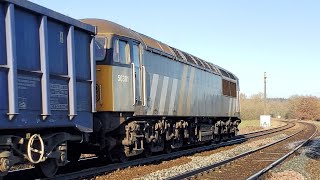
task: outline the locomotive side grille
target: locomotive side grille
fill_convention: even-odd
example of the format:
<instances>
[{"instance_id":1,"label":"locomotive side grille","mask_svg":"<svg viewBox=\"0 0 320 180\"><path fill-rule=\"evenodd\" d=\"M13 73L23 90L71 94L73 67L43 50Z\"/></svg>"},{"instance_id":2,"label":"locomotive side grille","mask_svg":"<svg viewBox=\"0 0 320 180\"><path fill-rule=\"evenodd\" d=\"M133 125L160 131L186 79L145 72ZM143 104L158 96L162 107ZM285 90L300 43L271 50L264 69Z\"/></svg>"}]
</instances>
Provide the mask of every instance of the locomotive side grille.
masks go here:
<instances>
[{"instance_id":1,"label":"locomotive side grille","mask_svg":"<svg viewBox=\"0 0 320 180\"><path fill-rule=\"evenodd\" d=\"M230 77L227 72L221 69L219 69L223 76L227 77L231 78Z\"/></svg>"},{"instance_id":2,"label":"locomotive side grille","mask_svg":"<svg viewBox=\"0 0 320 180\"><path fill-rule=\"evenodd\" d=\"M196 61L199 66L202 66L202 63L194 56L191 57Z\"/></svg>"},{"instance_id":3,"label":"locomotive side grille","mask_svg":"<svg viewBox=\"0 0 320 180\"><path fill-rule=\"evenodd\" d=\"M183 60L184 59L180 54L177 49L174 48L170 46L170 47L174 52L175 54L178 58Z\"/></svg>"},{"instance_id":4,"label":"locomotive side grille","mask_svg":"<svg viewBox=\"0 0 320 180\"><path fill-rule=\"evenodd\" d=\"M187 61L193 64L197 64L197 62L196 62L192 59L190 55L184 52L183 53L185 57L186 57Z\"/></svg>"},{"instance_id":5,"label":"locomotive side grille","mask_svg":"<svg viewBox=\"0 0 320 180\"><path fill-rule=\"evenodd\" d=\"M208 63L209 62L203 61L207 69L212 70Z\"/></svg>"},{"instance_id":6,"label":"locomotive side grille","mask_svg":"<svg viewBox=\"0 0 320 180\"><path fill-rule=\"evenodd\" d=\"M236 79L232 73L228 73L231 79L237 80Z\"/></svg>"},{"instance_id":7,"label":"locomotive side grille","mask_svg":"<svg viewBox=\"0 0 320 180\"><path fill-rule=\"evenodd\" d=\"M204 64L200 58L195 57L194 58L198 60L196 61L198 61L200 66L204 68L206 68Z\"/></svg>"},{"instance_id":8,"label":"locomotive side grille","mask_svg":"<svg viewBox=\"0 0 320 180\"><path fill-rule=\"evenodd\" d=\"M188 62L199 66L206 69L210 70L214 72L217 72L216 68L212 64L201 59L197 57L191 55L185 52L179 50L170 46L168 46L172 51L178 59L184 60ZM226 77L230 77L229 76L225 71L226 75Z\"/></svg>"},{"instance_id":9,"label":"locomotive side grille","mask_svg":"<svg viewBox=\"0 0 320 180\"><path fill-rule=\"evenodd\" d=\"M212 63L208 63L211 67L212 71L217 72L217 71L213 64Z\"/></svg>"}]
</instances>

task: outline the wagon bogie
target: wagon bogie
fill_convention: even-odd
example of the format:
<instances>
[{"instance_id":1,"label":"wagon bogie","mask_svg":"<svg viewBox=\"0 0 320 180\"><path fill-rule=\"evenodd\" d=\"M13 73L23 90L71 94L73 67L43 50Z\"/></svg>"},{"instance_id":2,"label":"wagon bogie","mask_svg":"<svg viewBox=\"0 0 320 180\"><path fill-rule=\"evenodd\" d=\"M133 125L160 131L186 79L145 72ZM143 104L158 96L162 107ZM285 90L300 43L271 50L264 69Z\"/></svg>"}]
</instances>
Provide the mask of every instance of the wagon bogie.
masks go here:
<instances>
[{"instance_id":1,"label":"wagon bogie","mask_svg":"<svg viewBox=\"0 0 320 180\"><path fill-rule=\"evenodd\" d=\"M81 141L84 133L91 132L93 128L92 120L95 109L95 63L93 54L95 27L86 24L27 1L3 0L0 4L0 60L0 83L1 89L0 94L1 98L0 105L0 147L1 161L0 171L5 174L13 164L24 162L30 162L34 164L42 164L49 159L55 159L57 167L66 164L67 141Z\"/></svg>"}]
</instances>

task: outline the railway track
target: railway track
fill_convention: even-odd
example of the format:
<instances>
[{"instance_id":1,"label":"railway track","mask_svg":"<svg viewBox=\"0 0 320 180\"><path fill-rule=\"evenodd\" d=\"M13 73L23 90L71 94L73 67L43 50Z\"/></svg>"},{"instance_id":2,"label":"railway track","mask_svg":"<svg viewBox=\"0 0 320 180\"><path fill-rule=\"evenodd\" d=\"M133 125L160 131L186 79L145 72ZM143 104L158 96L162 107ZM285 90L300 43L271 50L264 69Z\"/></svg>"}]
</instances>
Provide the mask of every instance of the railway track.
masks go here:
<instances>
[{"instance_id":1,"label":"railway track","mask_svg":"<svg viewBox=\"0 0 320 180\"><path fill-rule=\"evenodd\" d=\"M164 160L173 159L179 157L197 153L214 149L221 147L228 146L241 143L251 139L279 132L293 127L296 124L292 122L288 122L286 125L279 127L271 129L260 131L250 133L237 136L227 142L223 142L218 144L214 144L206 146L198 147L177 152L173 152L169 154L162 154L146 158L139 159L130 161L123 163L115 163L107 165L102 165L106 162L102 162L97 159L93 159L85 161L83 160L78 162L78 165L74 165L75 169L71 170L69 169L63 171L58 175L53 178L46 178L49 179L74 179L90 177L114 171L118 169L123 169L131 166L144 165L149 164L153 162L158 162ZM33 179L38 177L32 177L28 178L27 174L35 174L31 171L35 171L33 169L29 169L24 171L16 171L8 174L7 179L15 179L24 175L25 179ZM92 164L95 164L95 167L92 167Z\"/></svg>"},{"instance_id":2,"label":"railway track","mask_svg":"<svg viewBox=\"0 0 320 180\"><path fill-rule=\"evenodd\" d=\"M282 131L288 129L289 129L295 126L296 124L292 122L286 122L286 124L282 126L278 126L280 127L265 130L257 131L244 134L238 136L235 138L245 138L249 139L257 137L266 135Z\"/></svg>"},{"instance_id":3,"label":"railway track","mask_svg":"<svg viewBox=\"0 0 320 180\"><path fill-rule=\"evenodd\" d=\"M303 123L306 128L294 133L289 136L272 143L263 146L253 150L243 153L239 155L223 161L218 162L208 166L204 167L170 178L168 180L188 179L192 178L197 179L251 179L249 180L257 179L274 167L283 161L292 154L304 145L311 139L315 136L317 132L317 128L311 124ZM287 145L291 143L296 145L293 149L288 149ZM238 169L241 168L241 171Z\"/></svg>"}]
</instances>

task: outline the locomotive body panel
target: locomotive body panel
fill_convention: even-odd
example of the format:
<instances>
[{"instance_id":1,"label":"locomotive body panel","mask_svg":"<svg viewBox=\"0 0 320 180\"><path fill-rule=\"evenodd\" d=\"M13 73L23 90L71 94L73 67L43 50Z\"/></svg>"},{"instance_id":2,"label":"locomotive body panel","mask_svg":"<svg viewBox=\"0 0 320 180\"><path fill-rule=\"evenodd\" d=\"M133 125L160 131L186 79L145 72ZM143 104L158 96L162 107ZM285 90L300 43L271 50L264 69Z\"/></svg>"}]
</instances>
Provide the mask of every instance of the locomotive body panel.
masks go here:
<instances>
[{"instance_id":1,"label":"locomotive body panel","mask_svg":"<svg viewBox=\"0 0 320 180\"><path fill-rule=\"evenodd\" d=\"M113 82L112 74L113 66L103 65L97 65L97 77L101 77L99 78L97 78L97 111L114 111L114 101L113 90L114 92Z\"/></svg>"},{"instance_id":2,"label":"locomotive body panel","mask_svg":"<svg viewBox=\"0 0 320 180\"><path fill-rule=\"evenodd\" d=\"M119 112L133 112L134 110L133 94L132 77L132 72L131 68L125 67L114 66L113 69L112 80L113 78L114 96L114 111Z\"/></svg>"},{"instance_id":3,"label":"locomotive body panel","mask_svg":"<svg viewBox=\"0 0 320 180\"><path fill-rule=\"evenodd\" d=\"M236 98L222 95L222 77L185 64L178 61L173 61L165 57L146 51L145 53L144 60L147 72L147 106L144 115L169 116L182 116L201 117L205 116L210 117L236 117Z\"/></svg>"},{"instance_id":4,"label":"locomotive body panel","mask_svg":"<svg viewBox=\"0 0 320 180\"><path fill-rule=\"evenodd\" d=\"M132 76L131 69L126 67L113 66L105 65L98 65L96 69L99 69L97 73L97 83L99 91L98 93L97 108L98 111L106 111L111 112L109 111L122 112L133 112L134 110L132 94L133 94L132 85Z\"/></svg>"}]
</instances>

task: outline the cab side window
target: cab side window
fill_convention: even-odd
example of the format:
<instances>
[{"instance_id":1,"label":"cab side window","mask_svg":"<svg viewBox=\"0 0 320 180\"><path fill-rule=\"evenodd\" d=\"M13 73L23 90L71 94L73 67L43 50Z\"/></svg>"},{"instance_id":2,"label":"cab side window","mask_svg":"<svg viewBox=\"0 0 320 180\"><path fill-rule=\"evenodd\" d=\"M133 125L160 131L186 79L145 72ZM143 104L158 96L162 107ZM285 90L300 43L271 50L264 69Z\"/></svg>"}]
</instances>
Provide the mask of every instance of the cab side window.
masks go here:
<instances>
[{"instance_id":1,"label":"cab side window","mask_svg":"<svg viewBox=\"0 0 320 180\"><path fill-rule=\"evenodd\" d=\"M122 64L129 64L131 63L130 56L130 47L128 42L121 40L116 40L114 46L114 57L113 55L114 62L116 62Z\"/></svg>"},{"instance_id":2,"label":"cab side window","mask_svg":"<svg viewBox=\"0 0 320 180\"><path fill-rule=\"evenodd\" d=\"M140 49L138 44L134 44L133 47L133 61L136 67L140 67Z\"/></svg>"}]
</instances>

